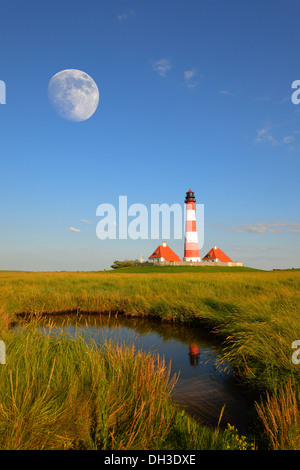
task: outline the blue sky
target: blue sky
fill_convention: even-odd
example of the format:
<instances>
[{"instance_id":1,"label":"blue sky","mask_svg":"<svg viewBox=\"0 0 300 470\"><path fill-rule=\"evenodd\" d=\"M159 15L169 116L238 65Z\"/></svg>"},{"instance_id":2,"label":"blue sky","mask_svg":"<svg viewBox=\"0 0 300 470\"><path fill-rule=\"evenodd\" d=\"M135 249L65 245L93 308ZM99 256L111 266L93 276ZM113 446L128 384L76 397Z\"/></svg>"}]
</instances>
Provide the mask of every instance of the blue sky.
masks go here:
<instances>
[{"instance_id":1,"label":"blue sky","mask_svg":"<svg viewBox=\"0 0 300 470\"><path fill-rule=\"evenodd\" d=\"M39 270L90 270L107 269L115 259L147 258L162 240L98 240L96 208L104 202L118 206L119 195L127 195L129 205L139 202L149 208L154 203L183 204L186 191L191 188L205 209L204 245L200 252L203 257L215 243L232 258L253 267L268 269L300 266L299 164L300 150L300 106L292 103L292 81L300 79L298 51L300 35L299 23L300 3L296 0L184 0L142 1L128 0L91 0L79 1L1 0L0 57L0 79L6 83L6 104L0 104L0 269ZM99 106L94 115L84 122L71 122L60 117L49 103L47 89L50 78L59 71L72 68L82 70L91 76L97 84L100 94ZM183 240L166 240L179 256L183 256Z\"/></svg>"}]
</instances>

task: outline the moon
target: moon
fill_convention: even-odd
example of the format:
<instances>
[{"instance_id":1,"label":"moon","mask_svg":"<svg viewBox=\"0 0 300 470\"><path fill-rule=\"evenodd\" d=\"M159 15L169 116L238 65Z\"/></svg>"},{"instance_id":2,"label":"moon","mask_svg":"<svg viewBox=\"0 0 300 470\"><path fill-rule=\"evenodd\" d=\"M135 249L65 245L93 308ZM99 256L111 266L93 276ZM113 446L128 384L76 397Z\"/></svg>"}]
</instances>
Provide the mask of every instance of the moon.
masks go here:
<instances>
[{"instance_id":1,"label":"moon","mask_svg":"<svg viewBox=\"0 0 300 470\"><path fill-rule=\"evenodd\" d=\"M63 118L71 121L80 122L89 119L95 112L99 103L99 90L94 80L86 73L80 70L74 69L66 69L55 74L50 80L48 84L48 96L51 103L58 114Z\"/></svg>"}]
</instances>

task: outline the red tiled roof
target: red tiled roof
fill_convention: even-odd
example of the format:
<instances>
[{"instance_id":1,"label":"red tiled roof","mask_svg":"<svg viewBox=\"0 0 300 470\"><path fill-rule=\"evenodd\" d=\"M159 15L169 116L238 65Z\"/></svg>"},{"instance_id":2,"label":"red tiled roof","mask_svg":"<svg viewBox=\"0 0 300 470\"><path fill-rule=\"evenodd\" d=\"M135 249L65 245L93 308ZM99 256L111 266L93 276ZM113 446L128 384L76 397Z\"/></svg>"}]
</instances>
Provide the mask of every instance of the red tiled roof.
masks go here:
<instances>
[{"instance_id":1,"label":"red tiled roof","mask_svg":"<svg viewBox=\"0 0 300 470\"><path fill-rule=\"evenodd\" d=\"M201 259L204 260L218 259L222 262L232 262L232 260L219 248L213 248Z\"/></svg>"},{"instance_id":2,"label":"red tiled roof","mask_svg":"<svg viewBox=\"0 0 300 470\"><path fill-rule=\"evenodd\" d=\"M174 252L171 248L167 246L159 245L149 258L149 259L158 258L163 258L167 261L181 261L179 257Z\"/></svg>"}]
</instances>

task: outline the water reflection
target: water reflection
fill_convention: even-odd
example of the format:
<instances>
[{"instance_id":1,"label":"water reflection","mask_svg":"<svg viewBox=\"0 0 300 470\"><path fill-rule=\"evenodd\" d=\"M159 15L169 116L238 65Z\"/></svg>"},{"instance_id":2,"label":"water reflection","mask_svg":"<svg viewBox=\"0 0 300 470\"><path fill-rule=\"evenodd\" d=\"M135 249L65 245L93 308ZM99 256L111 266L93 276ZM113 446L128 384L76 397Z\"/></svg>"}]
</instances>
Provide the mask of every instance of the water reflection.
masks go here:
<instances>
[{"instance_id":1,"label":"water reflection","mask_svg":"<svg viewBox=\"0 0 300 470\"><path fill-rule=\"evenodd\" d=\"M216 368L216 361L220 358L221 354L217 340L199 327L179 324L166 323L152 319L117 317L105 315L75 316L62 316L52 317L52 332L61 331L73 337L79 332L87 342L92 341L99 345L106 339L111 341L129 345L133 344L137 349L155 353L165 358L167 364L171 362L171 374L179 374L179 378L173 392L173 398L192 415L204 423L215 426L218 422L223 405L225 404L225 411L221 422L224 426L229 422L237 427L241 432L245 432L247 424L247 415L251 405L235 384L231 373L227 373Z\"/></svg>"},{"instance_id":2,"label":"water reflection","mask_svg":"<svg viewBox=\"0 0 300 470\"><path fill-rule=\"evenodd\" d=\"M192 365L194 367L198 365L199 363L199 355L200 357L199 349L197 344L190 344L189 349L190 361L190 365Z\"/></svg>"}]
</instances>

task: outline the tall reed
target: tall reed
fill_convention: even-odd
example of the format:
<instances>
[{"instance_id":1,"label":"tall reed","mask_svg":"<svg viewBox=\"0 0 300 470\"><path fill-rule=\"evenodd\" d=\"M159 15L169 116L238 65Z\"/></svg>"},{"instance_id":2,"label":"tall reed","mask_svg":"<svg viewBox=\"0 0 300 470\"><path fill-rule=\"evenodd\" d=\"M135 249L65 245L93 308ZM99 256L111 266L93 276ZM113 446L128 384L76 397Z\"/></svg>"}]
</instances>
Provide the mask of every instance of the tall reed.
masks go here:
<instances>
[{"instance_id":1,"label":"tall reed","mask_svg":"<svg viewBox=\"0 0 300 470\"><path fill-rule=\"evenodd\" d=\"M295 389L290 380L288 383L281 385L280 390L271 396L267 392L266 400L255 404L258 414L263 424L265 432L269 439L271 448L274 450L300 450L300 391L299 386Z\"/></svg>"}]
</instances>

